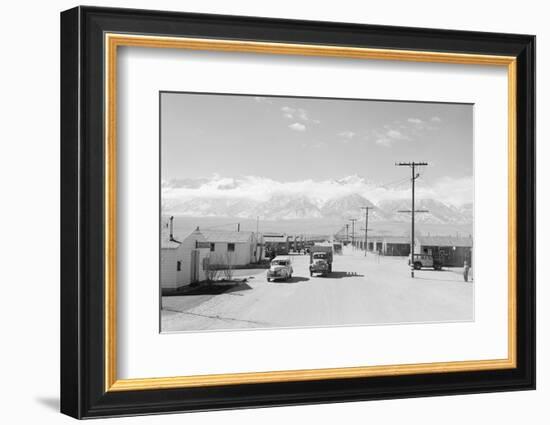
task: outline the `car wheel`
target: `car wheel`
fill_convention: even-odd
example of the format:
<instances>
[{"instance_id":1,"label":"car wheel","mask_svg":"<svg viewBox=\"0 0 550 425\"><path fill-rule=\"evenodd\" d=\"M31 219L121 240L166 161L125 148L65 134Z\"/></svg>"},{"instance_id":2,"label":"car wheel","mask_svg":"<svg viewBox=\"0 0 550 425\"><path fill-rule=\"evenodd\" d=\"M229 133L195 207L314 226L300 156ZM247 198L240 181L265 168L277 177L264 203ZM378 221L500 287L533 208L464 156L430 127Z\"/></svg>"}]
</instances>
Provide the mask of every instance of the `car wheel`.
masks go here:
<instances>
[{"instance_id":1,"label":"car wheel","mask_svg":"<svg viewBox=\"0 0 550 425\"><path fill-rule=\"evenodd\" d=\"M267 278L267 282L271 282L271 279L269 278Z\"/></svg>"},{"instance_id":2,"label":"car wheel","mask_svg":"<svg viewBox=\"0 0 550 425\"><path fill-rule=\"evenodd\" d=\"M414 269L416 270L420 270L422 266L421 263L417 262L415 263L414 264Z\"/></svg>"}]
</instances>

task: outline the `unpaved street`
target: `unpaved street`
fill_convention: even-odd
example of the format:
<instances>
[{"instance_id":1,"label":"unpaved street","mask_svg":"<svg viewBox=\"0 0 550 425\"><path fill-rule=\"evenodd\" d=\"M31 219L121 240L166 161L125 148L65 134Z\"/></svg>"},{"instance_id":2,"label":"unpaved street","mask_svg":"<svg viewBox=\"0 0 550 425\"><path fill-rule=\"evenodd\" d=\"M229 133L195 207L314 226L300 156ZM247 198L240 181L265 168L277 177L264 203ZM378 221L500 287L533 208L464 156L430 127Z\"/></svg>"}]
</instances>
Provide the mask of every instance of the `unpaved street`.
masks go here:
<instances>
[{"instance_id":1,"label":"unpaved street","mask_svg":"<svg viewBox=\"0 0 550 425\"><path fill-rule=\"evenodd\" d=\"M207 293L163 297L162 332L255 328L267 328L383 324L473 320L474 282L465 283L459 269L438 271L428 270L417 271L414 279L410 279L410 270L404 257L379 257L373 253L364 258L363 252L353 252L349 247L343 254L334 257L333 273L326 277L309 277L309 256L292 256L294 275L290 281L266 283L265 270L239 270L238 275L249 277L247 282L230 288L216 288Z\"/></svg>"}]
</instances>

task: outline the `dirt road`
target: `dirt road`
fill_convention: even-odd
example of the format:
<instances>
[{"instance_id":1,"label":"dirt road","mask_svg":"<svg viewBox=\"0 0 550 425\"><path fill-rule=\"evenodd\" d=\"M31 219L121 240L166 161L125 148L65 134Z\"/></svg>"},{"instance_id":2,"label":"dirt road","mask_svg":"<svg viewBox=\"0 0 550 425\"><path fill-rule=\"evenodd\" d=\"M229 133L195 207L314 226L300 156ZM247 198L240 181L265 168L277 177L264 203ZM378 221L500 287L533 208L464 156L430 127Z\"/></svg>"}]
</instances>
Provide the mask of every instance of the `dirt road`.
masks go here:
<instances>
[{"instance_id":1,"label":"dirt road","mask_svg":"<svg viewBox=\"0 0 550 425\"><path fill-rule=\"evenodd\" d=\"M433 271L429 270L416 271L414 279L410 278L410 270L404 257L380 257L370 254L366 257L360 252L347 249L343 255L335 256L332 273L327 277L309 277L308 256L292 256L294 273L292 280L285 282L267 283L264 270L244 270L239 273L249 277L248 281L221 293L217 291L207 294L163 297L162 331L193 331L225 329L299 327L322 326L383 324L473 320L473 282L465 283L461 274L454 270Z\"/></svg>"}]
</instances>

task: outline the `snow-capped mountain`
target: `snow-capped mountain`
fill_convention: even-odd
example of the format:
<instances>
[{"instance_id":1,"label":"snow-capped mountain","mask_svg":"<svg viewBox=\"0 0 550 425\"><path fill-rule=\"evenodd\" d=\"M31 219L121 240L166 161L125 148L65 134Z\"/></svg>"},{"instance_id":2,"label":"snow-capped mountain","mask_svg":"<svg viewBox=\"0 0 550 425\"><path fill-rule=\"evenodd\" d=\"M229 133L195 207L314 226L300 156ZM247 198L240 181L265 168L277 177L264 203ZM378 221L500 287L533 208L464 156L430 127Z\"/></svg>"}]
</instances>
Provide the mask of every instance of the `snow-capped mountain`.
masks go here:
<instances>
[{"instance_id":1,"label":"snow-capped mountain","mask_svg":"<svg viewBox=\"0 0 550 425\"><path fill-rule=\"evenodd\" d=\"M471 211L461 209L433 199L417 199L415 203L415 211L422 211L415 214L415 221L429 223L469 223L474 219ZM392 221L410 221L410 212L402 212L411 210L411 200L387 200L380 202L379 207L386 212L388 219Z\"/></svg>"},{"instance_id":2,"label":"snow-capped mountain","mask_svg":"<svg viewBox=\"0 0 550 425\"><path fill-rule=\"evenodd\" d=\"M408 222L411 214L398 210L410 210L410 189L404 188L389 190L366 180L359 176L353 175L342 179L320 182L310 181L283 183L259 177L223 178L216 176L209 179L186 179L174 181L164 181L162 185L162 213L199 217L234 217L254 219L259 216L264 220L316 219L323 218L337 219L362 218L366 211L361 207L372 207L369 211L369 220L373 222L388 221ZM473 204L469 202L457 206L434 198L434 192L420 189L417 193L416 209L429 211L416 214L416 219L419 223L454 224L472 223L473 219Z\"/></svg>"},{"instance_id":3,"label":"snow-capped mountain","mask_svg":"<svg viewBox=\"0 0 550 425\"><path fill-rule=\"evenodd\" d=\"M352 218L364 216L365 212L364 207L370 207L373 209L369 211L369 218L374 221L387 219L386 213L372 202L364 197L356 193L352 193L352 194L328 200L324 204L320 209L322 213L323 217Z\"/></svg>"},{"instance_id":4,"label":"snow-capped mountain","mask_svg":"<svg viewBox=\"0 0 550 425\"><path fill-rule=\"evenodd\" d=\"M257 203L255 208L254 208L249 212L253 214L252 217L258 216L267 217L272 220L278 220L304 218L320 218L322 215L317 205L306 196L297 196L278 194L279 195L274 195L267 201Z\"/></svg>"},{"instance_id":5,"label":"snow-capped mountain","mask_svg":"<svg viewBox=\"0 0 550 425\"><path fill-rule=\"evenodd\" d=\"M178 201L177 199L167 203L163 208L174 213L190 216L199 216L240 217L245 218L249 217L257 206L256 201L239 198L234 199L230 198L191 198L193 199Z\"/></svg>"}]
</instances>

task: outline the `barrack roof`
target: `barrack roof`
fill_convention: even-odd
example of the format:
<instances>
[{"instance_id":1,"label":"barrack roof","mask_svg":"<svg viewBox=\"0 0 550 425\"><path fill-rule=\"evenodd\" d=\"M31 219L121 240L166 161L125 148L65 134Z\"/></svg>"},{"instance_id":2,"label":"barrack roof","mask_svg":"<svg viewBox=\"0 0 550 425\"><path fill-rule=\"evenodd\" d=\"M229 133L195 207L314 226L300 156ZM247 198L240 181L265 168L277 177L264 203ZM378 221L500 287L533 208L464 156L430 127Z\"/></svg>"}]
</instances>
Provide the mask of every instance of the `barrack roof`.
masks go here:
<instances>
[{"instance_id":1,"label":"barrack roof","mask_svg":"<svg viewBox=\"0 0 550 425\"><path fill-rule=\"evenodd\" d=\"M238 231L240 232L233 231L211 230L201 230L201 232L208 242L214 242L240 243L250 242L254 233L247 231Z\"/></svg>"},{"instance_id":2,"label":"barrack roof","mask_svg":"<svg viewBox=\"0 0 550 425\"><path fill-rule=\"evenodd\" d=\"M473 247L473 240L471 237L443 236L419 236L418 239L421 245L428 246L434 246L469 247Z\"/></svg>"}]
</instances>

